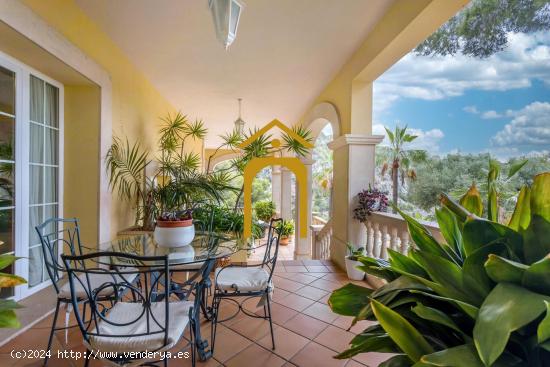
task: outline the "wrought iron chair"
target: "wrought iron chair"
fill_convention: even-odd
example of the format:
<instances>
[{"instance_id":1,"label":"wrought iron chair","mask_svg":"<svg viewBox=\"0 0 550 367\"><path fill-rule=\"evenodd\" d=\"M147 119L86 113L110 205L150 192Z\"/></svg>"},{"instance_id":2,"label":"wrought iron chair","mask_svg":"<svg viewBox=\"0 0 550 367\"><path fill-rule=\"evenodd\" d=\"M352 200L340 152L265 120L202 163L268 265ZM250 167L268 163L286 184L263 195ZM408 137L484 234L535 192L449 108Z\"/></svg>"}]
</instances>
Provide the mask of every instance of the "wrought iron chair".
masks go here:
<instances>
[{"instance_id":1,"label":"wrought iron chair","mask_svg":"<svg viewBox=\"0 0 550 367\"><path fill-rule=\"evenodd\" d=\"M187 342L182 348L190 348L192 365L195 366L194 327L190 327L190 336L188 340L184 335L185 329L195 323L196 311L200 307L198 297L193 301L170 301L170 272L168 256L140 256L117 252L100 252L77 256L61 255L68 273L72 303L75 310L75 316L87 349L86 367L92 357L112 366L141 366L161 362L166 366L168 362L168 352L184 338ZM133 263L135 267L117 267L116 269L92 268L83 265L89 260L95 261L106 257L116 257L118 262ZM101 295L106 292L113 292L116 302L112 303L103 301ZM86 322L84 313L77 306L82 303L90 309L90 321ZM107 277L103 283L95 285L92 279L98 276ZM120 292L121 289L132 289L132 297L126 292ZM80 290L84 290L86 296L82 300L79 296ZM140 283L133 282L134 278L140 278Z\"/></svg>"},{"instance_id":2,"label":"wrought iron chair","mask_svg":"<svg viewBox=\"0 0 550 367\"><path fill-rule=\"evenodd\" d=\"M272 278L274 269L276 265L279 248L279 242L280 236L276 228L278 224L282 222L282 219L272 219L269 224L267 241L265 245L266 248L263 260L260 264L250 265L241 265L231 264L222 268L216 269L214 277L214 295L212 305L211 346L212 353L214 352L217 324L234 318L239 312L243 312L247 316L264 319L269 321L272 343L272 348L275 349L275 344L271 312L270 295L273 289ZM227 300L235 303L238 307L237 311L232 315L222 320L218 320L220 305L222 300ZM243 306L243 302L251 298L260 297L258 305L263 307L263 316L249 312ZM238 301L239 298L244 298L242 301Z\"/></svg>"},{"instance_id":3,"label":"wrought iron chair","mask_svg":"<svg viewBox=\"0 0 550 367\"><path fill-rule=\"evenodd\" d=\"M56 305L53 322L48 341L47 350L50 350L55 331L65 330L65 342L67 342L68 334L68 329L76 325L69 326L69 318L71 311L71 293L69 284L63 276L66 270L59 257L63 251L68 251L72 255L82 255L82 247L80 239L80 227L77 219L52 218L47 220L43 223L35 227L41 242L43 257L46 269L51 280L55 291L57 295ZM61 305L65 307L65 323L64 327L57 327L57 321ZM91 279L93 284L102 284L108 277L104 274L93 275ZM111 299L114 292L104 291L101 296L103 300L107 300ZM85 295L84 289L78 289L76 293L78 299L83 299ZM48 363L48 353L45 358L44 365Z\"/></svg>"}]
</instances>

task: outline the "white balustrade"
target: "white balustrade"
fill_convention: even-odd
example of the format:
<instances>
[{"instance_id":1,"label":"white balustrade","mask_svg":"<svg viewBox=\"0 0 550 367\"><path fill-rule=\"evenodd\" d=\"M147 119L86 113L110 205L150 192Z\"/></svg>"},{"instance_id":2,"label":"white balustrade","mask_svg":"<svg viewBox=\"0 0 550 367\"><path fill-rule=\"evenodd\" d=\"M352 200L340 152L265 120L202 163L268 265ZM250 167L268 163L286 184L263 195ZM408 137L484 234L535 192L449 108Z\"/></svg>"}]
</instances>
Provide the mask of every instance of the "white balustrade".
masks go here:
<instances>
[{"instance_id":1,"label":"white balustrade","mask_svg":"<svg viewBox=\"0 0 550 367\"><path fill-rule=\"evenodd\" d=\"M388 258L388 249L400 252L406 254L409 248L413 245L410 239L406 223L399 214L380 212L376 212L371 214L365 224L367 233L366 252L368 256L386 259ZM443 241L437 223L421 221L418 221L428 229L437 240Z\"/></svg>"},{"instance_id":2,"label":"white balustrade","mask_svg":"<svg viewBox=\"0 0 550 367\"><path fill-rule=\"evenodd\" d=\"M321 259L326 260L330 259L330 251L332 232L332 223L330 219L324 224L314 224L310 226L312 233L312 259Z\"/></svg>"}]
</instances>

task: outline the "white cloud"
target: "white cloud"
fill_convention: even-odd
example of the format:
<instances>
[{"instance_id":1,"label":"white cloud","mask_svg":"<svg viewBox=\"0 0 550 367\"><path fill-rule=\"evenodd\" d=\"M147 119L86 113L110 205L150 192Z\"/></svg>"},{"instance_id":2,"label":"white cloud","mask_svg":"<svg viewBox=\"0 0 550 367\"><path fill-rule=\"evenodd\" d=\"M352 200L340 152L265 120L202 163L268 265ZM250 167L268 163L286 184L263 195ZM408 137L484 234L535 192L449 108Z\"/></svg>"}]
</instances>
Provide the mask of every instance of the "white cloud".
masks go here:
<instances>
[{"instance_id":1,"label":"white cloud","mask_svg":"<svg viewBox=\"0 0 550 367\"><path fill-rule=\"evenodd\" d=\"M481 116L482 119L496 119L504 117L504 116L493 110L489 110L482 113Z\"/></svg>"},{"instance_id":2,"label":"white cloud","mask_svg":"<svg viewBox=\"0 0 550 367\"><path fill-rule=\"evenodd\" d=\"M440 142L444 137L444 133L439 129L432 129L427 131L421 130L423 129L408 128L408 132L413 135L419 136L412 142L407 145L407 149L416 149L425 150L432 154L438 154L440 150ZM385 137L381 144L383 146L389 146L389 141L383 124L378 123L374 124L373 123L372 132L375 135L384 135Z\"/></svg>"},{"instance_id":3,"label":"white cloud","mask_svg":"<svg viewBox=\"0 0 550 367\"><path fill-rule=\"evenodd\" d=\"M510 34L508 48L504 51L496 54L486 59L477 59L461 55L441 57L426 57L416 56L411 53L404 57L374 83L375 99L374 110L379 112L387 109L400 98L413 98L427 100L438 100L463 95L466 90L505 91L514 89L530 87L534 79L541 80L550 86L550 32L541 32L529 35L523 34ZM469 111L465 112L475 113L477 109Z\"/></svg>"},{"instance_id":4,"label":"white cloud","mask_svg":"<svg viewBox=\"0 0 550 367\"><path fill-rule=\"evenodd\" d=\"M478 114L479 112L479 111L475 105L471 105L469 106L465 106L462 110L468 113L474 114Z\"/></svg>"},{"instance_id":5,"label":"white cloud","mask_svg":"<svg viewBox=\"0 0 550 367\"><path fill-rule=\"evenodd\" d=\"M542 151L550 147L550 103L546 102L534 102L519 110L506 112L506 116L513 116L513 119L507 124L491 139L491 146L498 148L520 149L522 151Z\"/></svg>"}]
</instances>

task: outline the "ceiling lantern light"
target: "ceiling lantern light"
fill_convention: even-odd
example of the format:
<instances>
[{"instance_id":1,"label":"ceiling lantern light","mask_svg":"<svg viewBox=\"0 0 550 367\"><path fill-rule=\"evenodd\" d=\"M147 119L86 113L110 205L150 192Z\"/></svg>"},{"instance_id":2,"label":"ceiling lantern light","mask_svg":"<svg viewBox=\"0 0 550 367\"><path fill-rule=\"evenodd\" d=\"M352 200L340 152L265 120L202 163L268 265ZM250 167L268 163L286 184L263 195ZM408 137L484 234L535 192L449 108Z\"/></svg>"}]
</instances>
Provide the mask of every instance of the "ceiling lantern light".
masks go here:
<instances>
[{"instance_id":1,"label":"ceiling lantern light","mask_svg":"<svg viewBox=\"0 0 550 367\"><path fill-rule=\"evenodd\" d=\"M235 120L234 124L235 128L235 130L241 137L244 133L245 121L242 119L241 114L241 105L242 99L240 98L238 99L239 113L239 117Z\"/></svg>"},{"instance_id":2,"label":"ceiling lantern light","mask_svg":"<svg viewBox=\"0 0 550 367\"><path fill-rule=\"evenodd\" d=\"M239 0L209 0L209 7L212 14L214 24L217 38L222 44L223 42L226 51L235 39L237 35L237 31L239 23L240 16L245 4Z\"/></svg>"}]
</instances>

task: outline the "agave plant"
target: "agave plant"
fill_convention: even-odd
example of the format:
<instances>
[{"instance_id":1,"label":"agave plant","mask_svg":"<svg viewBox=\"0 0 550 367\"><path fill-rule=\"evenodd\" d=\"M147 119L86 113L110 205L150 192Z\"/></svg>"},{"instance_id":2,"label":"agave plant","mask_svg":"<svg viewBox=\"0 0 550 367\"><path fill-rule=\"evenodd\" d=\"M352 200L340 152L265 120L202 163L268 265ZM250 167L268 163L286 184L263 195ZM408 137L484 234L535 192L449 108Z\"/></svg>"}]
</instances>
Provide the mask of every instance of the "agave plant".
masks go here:
<instances>
[{"instance_id":1,"label":"agave plant","mask_svg":"<svg viewBox=\"0 0 550 367\"><path fill-rule=\"evenodd\" d=\"M498 223L491 213L488 219L479 217L484 208L474 213L467 209L478 206L482 201L477 193L470 191L462 206L446 195L442 196L442 207L435 212L444 241L440 244L428 230L411 217L402 213L415 246L406 255L389 249L389 261L361 256L361 269L370 274L385 279L388 283L375 290L351 284L335 291L328 300L332 310L339 314L354 317L353 323L363 320L378 321L351 340L350 348L335 357L343 359L362 353L374 351L393 354L382 366L550 366L550 172L535 176L532 186L521 188L514 212L506 224ZM489 198L488 203L492 205L494 199Z\"/></svg>"}]
</instances>

